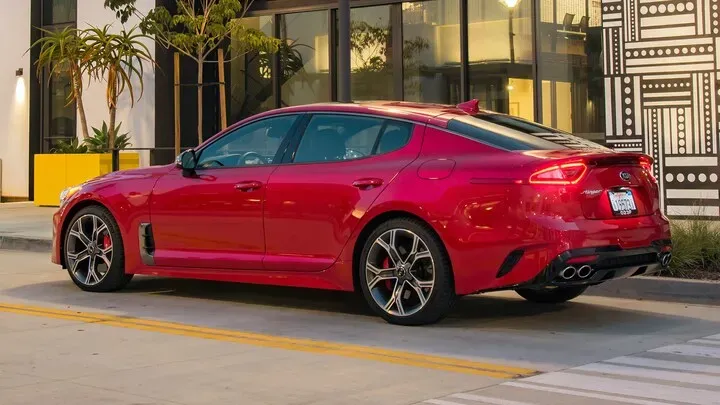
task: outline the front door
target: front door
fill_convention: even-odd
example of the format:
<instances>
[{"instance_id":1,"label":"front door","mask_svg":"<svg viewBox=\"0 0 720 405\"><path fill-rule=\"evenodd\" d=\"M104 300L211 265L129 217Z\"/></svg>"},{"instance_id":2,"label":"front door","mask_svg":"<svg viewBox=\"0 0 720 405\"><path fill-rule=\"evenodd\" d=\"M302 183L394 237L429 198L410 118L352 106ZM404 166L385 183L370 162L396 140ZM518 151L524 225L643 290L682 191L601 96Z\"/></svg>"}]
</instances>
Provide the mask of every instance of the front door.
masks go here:
<instances>
[{"instance_id":1,"label":"front door","mask_svg":"<svg viewBox=\"0 0 720 405\"><path fill-rule=\"evenodd\" d=\"M179 168L160 179L154 188L151 200L151 222L155 245L154 259L157 266L227 269L262 269L262 260L265 253L263 218L264 201L269 177L276 168L288 139L299 119L299 115L285 115L255 121L237 128L198 151L198 167L195 175L184 176Z\"/></svg>"},{"instance_id":2,"label":"front door","mask_svg":"<svg viewBox=\"0 0 720 405\"><path fill-rule=\"evenodd\" d=\"M334 263L363 215L398 172L417 157L421 143L420 134L413 134L413 125L407 122L390 120L373 116L333 114L314 114L309 121L290 162L278 167L271 176L266 191L265 226L267 250L264 262L264 269L280 271L322 271Z\"/></svg>"}]
</instances>

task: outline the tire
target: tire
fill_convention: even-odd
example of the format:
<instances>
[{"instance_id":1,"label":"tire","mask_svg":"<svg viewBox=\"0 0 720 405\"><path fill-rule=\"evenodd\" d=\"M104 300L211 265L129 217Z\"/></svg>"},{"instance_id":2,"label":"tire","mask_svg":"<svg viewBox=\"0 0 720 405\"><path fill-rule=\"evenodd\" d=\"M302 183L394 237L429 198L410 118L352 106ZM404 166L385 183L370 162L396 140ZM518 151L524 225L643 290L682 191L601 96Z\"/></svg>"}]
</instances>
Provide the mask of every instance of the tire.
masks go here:
<instances>
[{"instance_id":1,"label":"tire","mask_svg":"<svg viewBox=\"0 0 720 405\"><path fill-rule=\"evenodd\" d=\"M517 289L516 292L522 297L531 302L547 304L557 304L569 301L581 295L587 288L586 286L569 286L567 287L557 287L549 289Z\"/></svg>"},{"instance_id":2,"label":"tire","mask_svg":"<svg viewBox=\"0 0 720 405\"><path fill-rule=\"evenodd\" d=\"M440 239L429 226L419 220L408 218L397 218L382 223L368 237L364 245L357 268L361 290L366 301L373 311L391 324L411 326L431 324L440 321L450 312L456 300L450 260ZM395 244L394 254L387 249L392 240ZM400 305L392 298L399 296ZM412 246L416 246L414 255ZM394 263L401 263L397 267Z\"/></svg>"},{"instance_id":3,"label":"tire","mask_svg":"<svg viewBox=\"0 0 720 405\"><path fill-rule=\"evenodd\" d=\"M129 283L134 275L125 273L124 254L124 247L121 234L115 220L108 210L99 206L90 206L82 209L74 215L64 233L63 248L64 261L71 279L82 290L92 292L109 292L121 289ZM94 272L90 272L91 263L94 263Z\"/></svg>"}]
</instances>

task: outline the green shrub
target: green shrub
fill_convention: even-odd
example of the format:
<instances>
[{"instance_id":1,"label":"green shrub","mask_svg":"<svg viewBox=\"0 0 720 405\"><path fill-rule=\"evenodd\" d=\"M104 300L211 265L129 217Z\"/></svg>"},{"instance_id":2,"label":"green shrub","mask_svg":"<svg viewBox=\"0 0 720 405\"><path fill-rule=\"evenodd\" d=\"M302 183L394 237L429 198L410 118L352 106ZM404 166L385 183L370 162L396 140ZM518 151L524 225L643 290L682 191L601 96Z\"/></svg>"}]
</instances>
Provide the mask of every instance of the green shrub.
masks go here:
<instances>
[{"instance_id":1,"label":"green shrub","mask_svg":"<svg viewBox=\"0 0 720 405\"><path fill-rule=\"evenodd\" d=\"M698 219L690 220L672 220L673 258L668 269L662 274L678 277L705 278L714 274L714 278L720 275L720 223L713 221Z\"/></svg>"}]
</instances>

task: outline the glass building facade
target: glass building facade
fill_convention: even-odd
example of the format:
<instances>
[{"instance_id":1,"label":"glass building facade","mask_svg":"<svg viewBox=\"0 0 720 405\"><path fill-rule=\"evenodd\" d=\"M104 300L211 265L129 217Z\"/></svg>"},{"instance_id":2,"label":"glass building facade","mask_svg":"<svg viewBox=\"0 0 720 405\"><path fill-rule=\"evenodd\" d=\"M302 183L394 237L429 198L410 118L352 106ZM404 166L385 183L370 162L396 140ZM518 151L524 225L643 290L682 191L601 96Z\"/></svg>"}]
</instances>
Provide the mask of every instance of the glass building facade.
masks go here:
<instances>
[{"instance_id":1,"label":"glass building facade","mask_svg":"<svg viewBox=\"0 0 720 405\"><path fill-rule=\"evenodd\" d=\"M601 0L472 0L368 1L351 1L350 43L351 55L351 99L356 100L398 100L452 104L471 99L478 99L482 108L518 116L571 132L600 143L604 142L604 103L601 9ZM256 113L278 107L336 100L338 74L335 63L338 46L337 1L312 5L302 1L274 1L255 2L255 9L242 22L283 40L280 51L273 55L248 54L233 61L230 71L231 95L228 99L231 122Z\"/></svg>"}]
</instances>

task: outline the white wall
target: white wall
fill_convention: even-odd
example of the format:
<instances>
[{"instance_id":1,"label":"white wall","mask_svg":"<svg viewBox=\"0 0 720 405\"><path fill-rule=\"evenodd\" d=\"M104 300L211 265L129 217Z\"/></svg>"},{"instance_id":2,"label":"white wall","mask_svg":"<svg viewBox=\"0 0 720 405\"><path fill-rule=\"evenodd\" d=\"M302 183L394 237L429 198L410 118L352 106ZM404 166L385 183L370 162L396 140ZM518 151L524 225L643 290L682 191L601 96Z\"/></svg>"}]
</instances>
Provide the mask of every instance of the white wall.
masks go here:
<instances>
[{"instance_id":1,"label":"white wall","mask_svg":"<svg viewBox=\"0 0 720 405\"><path fill-rule=\"evenodd\" d=\"M29 137L29 98L30 60L29 53L25 54L30 45L30 1L25 1L13 2L13 7L4 7L0 15L0 34L3 38L1 47L3 60L0 64L0 160L2 160L2 176L0 184L2 196L19 197L27 197L29 180ZM15 70L23 67L24 73L22 77L16 77Z\"/></svg>"},{"instance_id":2,"label":"white wall","mask_svg":"<svg viewBox=\"0 0 720 405\"><path fill-rule=\"evenodd\" d=\"M151 66L146 65L144 76L144 91L141 99L137 103L140 87L138 83L134 85L136 100L134 107L130 107L129 93L127 92L120 98L116 121L122 122L121 133L130 132L131 140L133 147L142 148L150 148L155 146L155 86L154 82L155 72ZM89 130L92 135L92 127L101 128L103 121L109 122L109 115L105 95L106 88L104 82L91 82L86 78L86 88L83 95L83 99ZM83 29L92 26L101 27L107 24L112 24L112 32L119 32L122 28L120 21L116 20L113 12L103 7L103 1L97 0L78 0L77 27ZM136 5L138 9L145 13L155 6L155 0L138 0ZM141 166L149 165L149 153L144 151L141 155ZM145 42L154 58L155 52L154 41L149 40ZM132 19L124 25L128 30L137 24L137 20ZM78 121L78 132L82 130Z\"/></svg>"}]
</instances>

